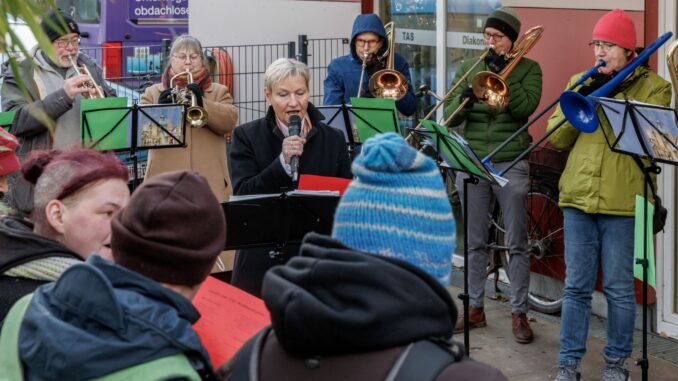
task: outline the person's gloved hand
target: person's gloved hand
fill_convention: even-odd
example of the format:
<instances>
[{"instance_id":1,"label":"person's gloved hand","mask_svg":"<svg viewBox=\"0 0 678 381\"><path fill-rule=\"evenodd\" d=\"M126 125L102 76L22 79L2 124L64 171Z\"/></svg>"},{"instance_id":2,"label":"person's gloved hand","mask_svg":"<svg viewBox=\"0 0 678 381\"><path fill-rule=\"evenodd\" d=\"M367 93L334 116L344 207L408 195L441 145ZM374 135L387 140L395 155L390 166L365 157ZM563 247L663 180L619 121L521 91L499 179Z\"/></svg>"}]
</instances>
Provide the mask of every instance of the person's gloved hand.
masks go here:
<instances>
[{"instance_id":1,"label":"person's gloved hand","mask_svg":"<svg viewBox=\"0 0 678 381\"><path fill-rule=\"evenodd\" d=\"M172 94L172 88L169 88L162 91L159 96L158 103L159 104L171 104L173 103Z\"/></svg>"},{"instance_id":2,"label":"person's gloved hand","mask_svg":"<svg viewBox=\"0 0 678 381\"><path fill-rule=\"evenodd\" d=\"M477 97L474 95L472 87L469 86L463 90L459 97L460 103L464 102L465 98L469 100L464 107L467 108L471 108L473 104L473 103L477 101Z\"/></svg>"},{"instance_id":3,"label":"person's gloved hand","mask_svg":"<svg viewBox=\"0 0 678 381\"><path fill-rule=\"evenodd\" d=\"M366 64L365 72L370 77L377 72L385 68L385 63L379 60L373 56Z\"/></svg>"},{"instance_id":4,"label":"person's gloved hand","mask_svg":"<svg viewBox=\"0 0 678 381\"><path fill-rule=\"evenodd\" d=\"M494 50L490 48L489 52L485 58L485 62L490 70L495 73L501 72L506 66L509 62L505 59L505 55L498 55Z\"/></svg>"},{"instance_id":5,"label":"person's gloved hand","mask_svg":"<svg viewBox=\"0 0 678 381\"><path fill-rule=\"evenodd\" d=\"M203 94L202 90L198 84L194 83L191 83L187 85L187 89L189 90L195 95L196 99L197 106L202 107L203 107Z\"/></svg>"},{"instance_id":6,"label":"person's gloved hand","mask_svg":"<svg viewBox=\"0 0 678 381\"><path fill-rule=\"evenodd\" d=\"M600 73L596 73L591 76L591 80L589 84L581 86L578 92L582 95L587 96L604 85L613 78L611 77L613 76Z\"/></svg>"}]
</instances>

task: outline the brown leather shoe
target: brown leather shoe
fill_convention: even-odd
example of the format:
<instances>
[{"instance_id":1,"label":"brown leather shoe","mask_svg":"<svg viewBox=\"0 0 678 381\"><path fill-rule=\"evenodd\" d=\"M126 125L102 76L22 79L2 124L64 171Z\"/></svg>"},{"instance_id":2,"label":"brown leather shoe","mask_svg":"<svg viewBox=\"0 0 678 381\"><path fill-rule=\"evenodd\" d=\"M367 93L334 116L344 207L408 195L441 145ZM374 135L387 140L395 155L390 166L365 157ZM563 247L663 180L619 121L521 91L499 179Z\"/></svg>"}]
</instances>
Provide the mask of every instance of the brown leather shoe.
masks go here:
<instances>
[{"instance_id":1,"label":"brown leather shoe","mask_svg":"<svg viewBox=\"0 0 678 381\"><path fill-rule=\"evenodd\" d=\"M469 307L469 325L470 329L478 328L487 326L486 318L483 307L479 308ZM464 317L460 316L455 324L454 333L460 333L464 331Z\"/></svg>"},{"instance_id":2,"label":"brown leather shoe","mask_svg":"<svg viewBox=\"0 0 678 381\"><path fill-rule=\"evenodd\" d=\"M534 335L532 330L529 324L526 314L512 314L512 326L513 334L515 338L516 342L520 343L525 344L529 343L533 341Z\"/></svg>"}]
</instances>

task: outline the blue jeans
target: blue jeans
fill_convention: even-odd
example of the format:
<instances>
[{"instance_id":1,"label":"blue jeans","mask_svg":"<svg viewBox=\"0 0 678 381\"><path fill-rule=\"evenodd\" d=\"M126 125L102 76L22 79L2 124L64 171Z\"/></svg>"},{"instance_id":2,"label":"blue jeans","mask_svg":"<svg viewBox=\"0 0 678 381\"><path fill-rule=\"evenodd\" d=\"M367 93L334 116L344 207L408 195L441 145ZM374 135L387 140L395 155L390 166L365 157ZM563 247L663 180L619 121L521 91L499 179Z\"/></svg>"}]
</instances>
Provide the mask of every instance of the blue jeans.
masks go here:
<instances>
[{"instance_id":1,"label":"blue jeans","mask_svg":"<svg viewBox=\"0 0 678 381\"><path fill-rule=\"evenodd\" d=\"M595 286L599 263L602 269L602 285L608 304L608 320L607 343L604 349L605 355L612 358L627 358L631 355L635 315L635 305L633 264L634 218L597 214L588 214L574 208L563 208L564 222L566 275L560 337L559 363L566 365L577 365L585 354L591 307L592 294Z\"/></svg>"}]
</instances>

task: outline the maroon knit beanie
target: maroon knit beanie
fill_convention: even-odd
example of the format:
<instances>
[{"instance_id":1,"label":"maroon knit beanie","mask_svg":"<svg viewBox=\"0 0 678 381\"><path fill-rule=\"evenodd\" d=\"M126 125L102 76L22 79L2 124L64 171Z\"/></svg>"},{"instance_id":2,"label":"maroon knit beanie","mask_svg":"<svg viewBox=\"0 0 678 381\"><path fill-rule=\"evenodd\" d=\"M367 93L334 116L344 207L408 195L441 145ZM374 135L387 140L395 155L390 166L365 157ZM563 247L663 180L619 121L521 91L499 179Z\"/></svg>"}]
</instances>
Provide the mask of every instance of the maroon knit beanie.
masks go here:
<instances>
[{"instance_id":1,"label":"maroon knit beanie","mask_svg":"<svg viewBox=\"0 0 678 381\"><path fill-rule=\"evenodd\" d=\"M636 48L636 32L634 22L627 13L619 9L614 9L601 17L596 24L593 30L592 39L612 43L617 45L625 49L632 51Z\"/></svg>"},{"instance_id":2,"label":"maroon knit beanie","mask_svg":"<svg viewBox=\"0 0 678 381\"><path fill-rule=\"evenodd\" d=\"M191 286L199 284L208 276L217 257L224 248L226 237L226 224L221 206L212 192L205 178L195 171L175 171L148 178L133 194L128 205L117 214L112 221L112 232L111 243L114 261L118 264L162 283Z\"/></svg>"}]
</instances>

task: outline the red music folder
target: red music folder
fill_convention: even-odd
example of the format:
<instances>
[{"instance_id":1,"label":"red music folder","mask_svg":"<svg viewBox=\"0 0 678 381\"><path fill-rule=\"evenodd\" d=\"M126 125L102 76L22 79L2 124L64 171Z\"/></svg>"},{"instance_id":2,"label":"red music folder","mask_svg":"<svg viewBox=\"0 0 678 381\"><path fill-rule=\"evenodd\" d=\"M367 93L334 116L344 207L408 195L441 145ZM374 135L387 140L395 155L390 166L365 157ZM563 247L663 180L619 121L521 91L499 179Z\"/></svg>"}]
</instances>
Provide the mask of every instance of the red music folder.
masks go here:
<instances>
[{"instance_id":1,"label":"red music folder","mask_svg":"<svg viewBox=\"0 0 678 381\"><path fill-rule=\"evenodd\" d=\"M336 177L322 176L305 174L301 174L299 179L298 190L308 190L323 191L327 190L332 191L338 191L340 195L342 195L351 181L351 179L340 178Z\"/></svg>"},{"instance_id":2,"label":"red music folder","mask_svg":"<svg viewBox=\"0 0 678 381\"><path fill-rule=\"evenodd\" d=\"M270 316L263 301L229 284L209 276L200 288L192 302L202 316L193 327L198 334L209 355L215 369L235 355L242 345L259 331L270 323Z\"/></svg>"}]
</instances>

